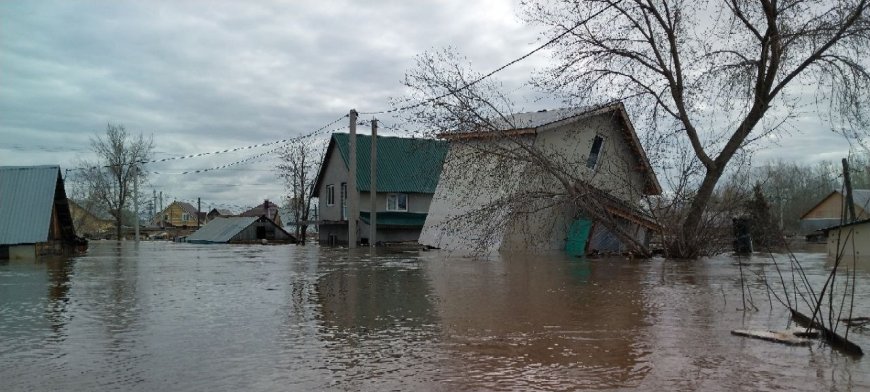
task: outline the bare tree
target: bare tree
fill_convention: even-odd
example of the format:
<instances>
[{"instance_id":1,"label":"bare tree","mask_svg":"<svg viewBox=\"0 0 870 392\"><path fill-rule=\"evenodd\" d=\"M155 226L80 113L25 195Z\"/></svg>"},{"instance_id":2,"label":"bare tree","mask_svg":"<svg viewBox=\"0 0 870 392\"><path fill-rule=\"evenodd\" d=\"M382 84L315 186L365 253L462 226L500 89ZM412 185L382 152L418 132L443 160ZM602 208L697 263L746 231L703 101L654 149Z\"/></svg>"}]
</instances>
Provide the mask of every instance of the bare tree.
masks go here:
<instances>
[{"instance_id":1,"label":"bare tree","mask_svg":"<svg viewBox=\"0 0 870 392\"><path fill-rule=\"evenodd\" d=\"M619 99L645 118L649 131L687 139L704 172L682 221L674 256L698 257L704 249L698 235L707 205L721 177L737 152L765 135L781 130L794 116L811 114L828 120L848 137L867 124L865 115L870 96L866 93L870 80L865 64L870 32L867 16L868 0L811 1L793 0L652 1L648 0L544 0L525 3L527 20L547 27L552 34L569 32L553 49L554 66L536 78L538 85L580 102Z\"/></svg>"},{"instance_id":2,"label":"bare tree","mask_svg":"<svg viewBox=\"0 0 870 392\"><path fill-rule=\"evenodd\" d=\"M134 181L138 181L142 184L147 174L142 169L142 165L152 157L153 142L151 137L145 138L141 133L135 136L129 134L123 125L108 124L104 136L97 135L91 139L91 148L98 158L92 162L86 161L81 163L78 176L84 184L89 195L105 207L115 221L116 235L119 241L122 237L122 226L126 212L128 201L133 197L132 192ZM133 219L138 219L138 211L135 211Z\"/></svg>"},{"instance_id":3,"label":"bare tree","mask_svg":"<svg viewBox=\"0 0 870 392\"><path fill-rule=\"evenodd\" d=\"M281 162L278 166L279 174L285 181L285 186L289 193L288 202L290 211L293 215L296 236L299 244L305 245L311 206L311 194L315 185L317 161L316 153L317 147L312 144L307 144L300 142L296 142L286 145L279 153Z\"/></svg>"}]
</instances>

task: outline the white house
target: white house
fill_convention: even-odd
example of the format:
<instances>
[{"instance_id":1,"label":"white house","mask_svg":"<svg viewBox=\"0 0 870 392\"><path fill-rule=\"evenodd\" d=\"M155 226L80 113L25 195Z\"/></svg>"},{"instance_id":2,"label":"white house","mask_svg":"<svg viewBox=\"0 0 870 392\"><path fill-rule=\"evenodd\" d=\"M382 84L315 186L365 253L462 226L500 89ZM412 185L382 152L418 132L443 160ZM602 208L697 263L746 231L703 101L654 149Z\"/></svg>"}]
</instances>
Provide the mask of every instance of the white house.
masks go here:
<instances>
[{"instance_id":1,"label":"white house","mask_svg":"<svg viewBox=\"0 0 870 392\"><path fill-rule=\"evenodd\" d=\"M566 249L570 254L579 255L597 252L623 252L628 248L602 224L601 216L586 216L580 213L575 202L564 196L567 186L582 190L584 203L596 203L595 208L640 242L648 242L650 231L658 226L638 208L643 195L661 194L661 188L622 104L614 103L596 107L564 109L515 114L497 122L492 131L446 133L440 136L449 142L450 147L419 242L437 248L459 250L549 250Z\"/></svg>"}]
</instances>

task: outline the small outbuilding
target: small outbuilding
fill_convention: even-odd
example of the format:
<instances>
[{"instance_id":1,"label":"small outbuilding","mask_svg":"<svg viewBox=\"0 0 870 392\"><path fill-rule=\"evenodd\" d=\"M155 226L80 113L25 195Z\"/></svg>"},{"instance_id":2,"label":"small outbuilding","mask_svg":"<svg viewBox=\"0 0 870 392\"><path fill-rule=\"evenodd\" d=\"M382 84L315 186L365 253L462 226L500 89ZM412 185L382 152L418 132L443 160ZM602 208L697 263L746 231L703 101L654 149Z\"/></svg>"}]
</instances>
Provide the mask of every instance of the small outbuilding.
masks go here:
<instances>
[{"instance_id":1,"label":"small outbuilding","mask_svg":"<svg viewBox=\"0 0 870 392\"><path fill-rule=\"evenodd\" d=\"M825 242L825 229L839 225L842 223L844 215L844 206L846 206L846 197L842 192L834 190L803 214L800 218L800 232L811 242ZM855 220L861 220L870 219L870 189L854 189L852 198L856 215Z\"/></svg>"},{"instance_id":2,"label":"small outbuilding","mask_svg":"<svg viewBox=\"0 0 870 392\"><path fill-rule=\"evenodd\" d=\"M276 243L296 243L296 238L265 216L257 217L217 217L186 238L188 243L210 244L217 243L259 243L264 240Z\"/></svg>"},{"instance_id":3,"label":"small outbuilding","mask_svg":"<svg viewBox=\"0 0 870 392\"><path fill-rule=\"evenodd\" d=\"M827 228L823 230L827 238L827 253L829 258L833 260L840 254L842 261L849 263L856 261L863 262L870 262L870 219L862 220Z\"/></svg>"},{"instance_id":4,"label":"small outbuilding","mask_svg":"<svg viewBox=\"0 0 870 392\"><path fill-rule=\"evenodd\" d=\"M0 167L0 259L27 259L45 255L59 255L72 253L79 243L76 236L73 222L59 166L14 166Z\"/></svg>"}]
</instances>

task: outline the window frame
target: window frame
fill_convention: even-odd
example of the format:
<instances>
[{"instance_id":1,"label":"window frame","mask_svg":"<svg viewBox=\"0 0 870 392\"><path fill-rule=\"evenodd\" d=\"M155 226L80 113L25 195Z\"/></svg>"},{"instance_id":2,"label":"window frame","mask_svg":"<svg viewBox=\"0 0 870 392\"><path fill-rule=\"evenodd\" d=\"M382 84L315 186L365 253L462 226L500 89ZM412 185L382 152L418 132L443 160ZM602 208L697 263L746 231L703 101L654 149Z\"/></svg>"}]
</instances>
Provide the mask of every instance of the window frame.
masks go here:
<instances>
[{"instance_id":1,"label":"window frame","mask_svg":"<svg viewBox=\"0 0 870 392\"><path fill-rule=\"evenodd\" d=\"M181 218L182 222L186 222L191 220L190 218L190 214L185 212L184 214L183 212Z\"/></svg>"},{"instance_id":2,"label":"window frame","mask_svg":"<svg viewBox=\"0 0 870 392\"><path fill-rule=\"evenodd\" d=\"M607 138L600 134L596 134L592 141L590 151L587 157L586 167L594 171L596 171L600 165L605 149L605 145ZM595 147L595 142L597 138L601 140L598 151L595 155L595 159L596 160L592 161L593 155L593 151Z\"/></svg>"},{"instance_id":3,"label":"window frame","mask_svg":"<svg viewBox=\"0 0 870 392\"><path fill-rule=\"evenodd\" d=\"M404 212L408 212L409 202L409 197L407 193L388 193L386 196L386 211ZM404 209L399 209L399 202L401 197L404 197ZM391 199L395 199L395 208L391 208Z\"/></svg>"},{"instance_id":4,"label":"window frame","mask_svg":"<svg viewBox=\"0 0 870 392\"><path fill-rule=\"evenodd\" d=\"M330 185L326 185L325 194L326 192L326 205L329 206L334 206L335 202L335 195L334 188L335 188L334 184L328 184Z\"/></svg>"}]
</instances>

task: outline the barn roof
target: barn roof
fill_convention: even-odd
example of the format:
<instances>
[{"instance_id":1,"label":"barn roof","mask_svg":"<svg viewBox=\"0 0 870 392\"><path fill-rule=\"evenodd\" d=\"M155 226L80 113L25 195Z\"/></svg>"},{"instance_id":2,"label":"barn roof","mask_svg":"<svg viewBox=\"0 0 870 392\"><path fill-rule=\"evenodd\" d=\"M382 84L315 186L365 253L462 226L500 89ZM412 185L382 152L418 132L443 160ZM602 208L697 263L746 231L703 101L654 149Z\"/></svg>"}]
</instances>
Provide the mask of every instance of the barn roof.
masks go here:
<instances>
[{"instance_id":1,"label":"barn roof","mask_svg":"<svg viewBox=\"0 0 870 392\"><path fill-rule=\"evenodd\" d=\"M198 230L187 237L187 242L220 243L226 243L236 235L259 219L259 216L245 216L243 217L218 217L212 220Z\"/></svg>"},{"instance_id":2,"label":"barn roof","mask_svg":"<svg viewBox=\"0 0 870 392\"><path fill-rule=\"evenodd\" d=\"M50 223L58 185L63 187L59 166L53 165L45 166L12 166L0 167L0 245L29 244L48 241ZM63 197L65 199L65 191Z\"/></svg>"},{"instance_id":3,"label":"barn roof","mask_svg":"<svg viewBox=\"0 0 870 392\"><path fill-rule=\"evenodd\" d=\"M448 149L447 142L431 139L394 137L390 136L377 136L377 192L430 193L434 193ZM359 191L369 191L371 187L370 180L371 136L357 134L357 187ZM349 134L337 133L332 135L314 190L313 196L318 197L321 181L332 153L338 151L346 167L349 162Z\"/></svg>"}]
</instances>

